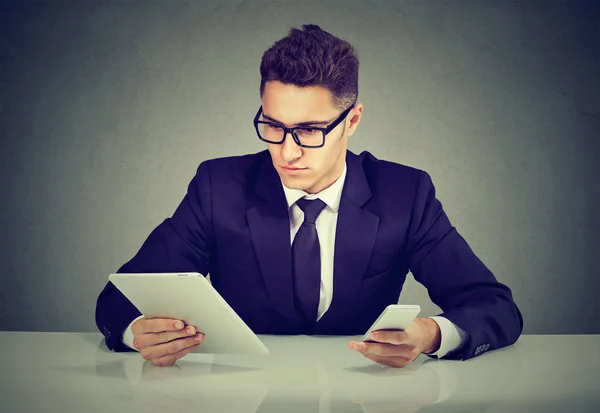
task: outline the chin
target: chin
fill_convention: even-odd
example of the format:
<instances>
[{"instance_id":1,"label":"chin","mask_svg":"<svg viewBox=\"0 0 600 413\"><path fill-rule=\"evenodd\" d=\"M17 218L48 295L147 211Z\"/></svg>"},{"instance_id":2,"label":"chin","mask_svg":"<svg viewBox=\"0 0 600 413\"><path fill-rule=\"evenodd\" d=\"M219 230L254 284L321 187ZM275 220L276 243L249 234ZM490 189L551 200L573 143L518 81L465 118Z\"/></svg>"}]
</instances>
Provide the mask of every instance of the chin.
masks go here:
<instances>
[{"instance_id":1,"label":"chin","mask_svg":"<svg viewBox=\"0 0 600 413\"><path fill-rule=\"evenodd\" d=\"M287 188L291 189L304 190L304 191L311 186L306 180L298 177L291 177L284 174L280 174L280 177L283 183Z\"/></svg>"},{"instance_id":2,"label":"chin","mask_svg":"<svg viewBox=\"0 0 600 413\"><path fill-rule=\"evenodd\" d=\"M303 180L291 178L287 176L281 176L281 179L283 183L287 188L292 189L297 189L304 190L305 184L301 181Z\"/></svg>"}]
</instances>

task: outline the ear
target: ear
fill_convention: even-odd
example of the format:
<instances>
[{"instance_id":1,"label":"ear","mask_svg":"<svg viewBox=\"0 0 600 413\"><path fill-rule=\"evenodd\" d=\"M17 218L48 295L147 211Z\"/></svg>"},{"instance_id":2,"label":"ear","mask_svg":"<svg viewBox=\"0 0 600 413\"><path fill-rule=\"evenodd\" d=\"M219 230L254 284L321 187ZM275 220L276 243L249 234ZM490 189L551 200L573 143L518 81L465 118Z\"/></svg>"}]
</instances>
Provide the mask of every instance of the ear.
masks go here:
<instances>
[{"instance_id":1,"label":"ear","mask_svg":"<svg viewBox=\"0 0 600 413\"><path fill-rule=\"evenodd\" d=\"M346 136L349 137L354 134L359 123L361 119L363 110L363 104L357 103L354 108L350 111L349 115L346 119Z\"/></svg>"}]
</instances>

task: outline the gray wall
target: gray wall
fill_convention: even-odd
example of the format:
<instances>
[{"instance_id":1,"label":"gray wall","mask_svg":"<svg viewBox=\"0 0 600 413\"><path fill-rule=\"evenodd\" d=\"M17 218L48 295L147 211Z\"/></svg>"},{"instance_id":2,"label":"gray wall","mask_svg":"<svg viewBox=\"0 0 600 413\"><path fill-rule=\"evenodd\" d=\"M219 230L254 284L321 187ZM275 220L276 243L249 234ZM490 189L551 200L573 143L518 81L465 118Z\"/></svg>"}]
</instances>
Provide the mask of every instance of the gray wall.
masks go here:
<instances>
[{"instance_id":1,"label":"gray wall","mask_svg":"<svg viewBox=\"0 0 600 413\"><path fill-rule=\"evenodd\" d=\"M500 280L510 286L525 318L525 333L600 333L599 276L600 212L600 108L598 3L381 2L201 2L153 1L95 2L36 1L13 4L3 1L0 11L1 183L0 330L94 331L94 303L108 276L135 253L151 230L175 210L199 162L209 158L259 151L265 148L255 135L251 121L259 105L259 64L262 53L291 27L313 22L354 44L361 60L359 101L364 104L364 117L349 147L356 152L368 150L380 157L426 170L432 175L439 197L454 225ZM422 286L410 278L399 300L423 305L426 316L437 312Z\"/></svg>"}]
</instances>

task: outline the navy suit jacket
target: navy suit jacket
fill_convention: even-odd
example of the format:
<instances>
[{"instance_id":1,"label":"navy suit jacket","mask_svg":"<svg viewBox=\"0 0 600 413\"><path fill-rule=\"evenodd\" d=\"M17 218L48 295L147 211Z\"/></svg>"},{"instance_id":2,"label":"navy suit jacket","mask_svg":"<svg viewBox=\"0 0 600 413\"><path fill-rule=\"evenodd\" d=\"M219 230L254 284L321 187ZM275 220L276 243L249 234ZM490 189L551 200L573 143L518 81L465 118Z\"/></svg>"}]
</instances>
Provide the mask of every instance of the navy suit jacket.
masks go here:
<instances>
[{"instance_id":1,"label":"navy suit jacket","mask_svg":"<svg viewBox=\"0 0 600 413\"><path fill-rule=\"evenodd\" d=\"M310 331L303 330L301 318L294 307L289 216L287 203L281 183L267 150L254 154L208 160L200 164L184 198L171 217L165 220L152 231L135 256L121 267L117 272L197 272L208 275L214 287L256 334L289 334L352 335L363 334L388 304L396 304L408 271L426 288L432 301L442 309L442 315L469 333L466 345L448 358L468 359L484 352L513 344L522 332L523 320L509 288L498 282L451 224L435 194L434 186L427 172L406 166L377 159L367 151L357 155L347 151L347 173L338 214L334 261L333 296L330 308ZM109 281L97 299L96 322L111 351L129 351L121 341L123 331L140 313Z\"/></svg>"}]
</instances>

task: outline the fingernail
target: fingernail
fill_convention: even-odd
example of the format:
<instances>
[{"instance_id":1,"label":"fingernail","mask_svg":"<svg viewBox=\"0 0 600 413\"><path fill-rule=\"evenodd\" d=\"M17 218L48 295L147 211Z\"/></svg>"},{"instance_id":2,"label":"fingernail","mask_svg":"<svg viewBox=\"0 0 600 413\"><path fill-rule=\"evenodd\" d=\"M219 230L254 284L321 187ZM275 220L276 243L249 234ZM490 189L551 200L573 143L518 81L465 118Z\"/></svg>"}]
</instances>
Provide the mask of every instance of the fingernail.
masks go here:
<instances>
[{"instance_id":1,"label":"fingernail","mask_svg":"<svg viewBox=\"0 0 600 413\"><path fill-rule=\"evenodd\" d=\"M186 330L186 332L190 335L194 334L195 333L195 329L193 327L189 326Z\"/></svg>"},{"instance_id":2,"label":"fingernail","mask_svg":"<svg viewBox=\"0 0 600 413\"><path fill-rule=\"evenodd\" d=\"M177 321L175 325L175 328L180 329L184 328L183 327L183 323L181 321Z\"/></svg>"},{"instance_id":3,"label":"fingernail","mask_svg":"<svg viewBox=\"0 0 600 413\"><path fill-rule=\"evenodd\" d=\"M196 334L195 341L202 341L204 337L202 334L198 334L197 336Z\"/></svg>"}]
</instances>

